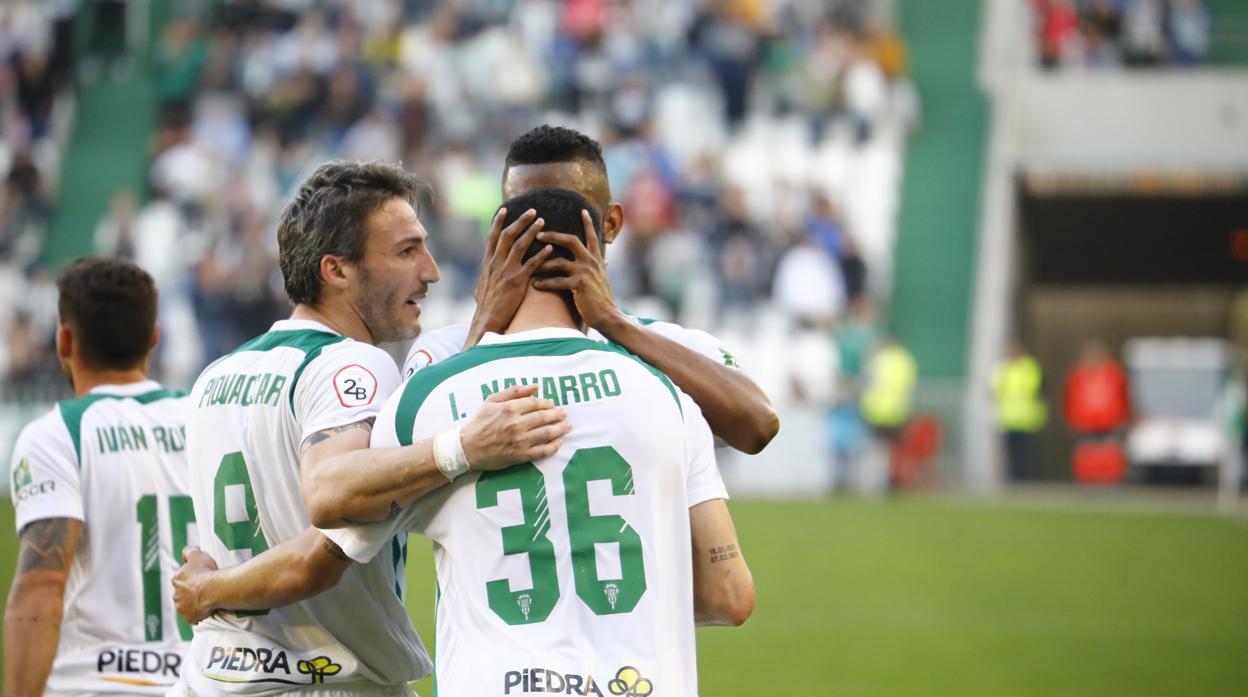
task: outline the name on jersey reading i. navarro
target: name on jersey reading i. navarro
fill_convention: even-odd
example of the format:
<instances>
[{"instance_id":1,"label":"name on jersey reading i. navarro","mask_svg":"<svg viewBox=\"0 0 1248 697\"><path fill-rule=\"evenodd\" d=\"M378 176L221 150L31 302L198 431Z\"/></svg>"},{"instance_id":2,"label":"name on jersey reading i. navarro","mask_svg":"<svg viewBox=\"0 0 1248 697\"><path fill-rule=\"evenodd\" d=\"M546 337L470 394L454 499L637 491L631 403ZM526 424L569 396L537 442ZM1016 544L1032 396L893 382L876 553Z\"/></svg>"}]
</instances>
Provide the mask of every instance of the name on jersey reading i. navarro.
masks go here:
<instances>
[{"instance_id":1,"label":"name on jersey reading i. navarro","mask_svg":"<svg viewBox=\"0 0 1248 697\"><path fill-rule=\"evenodd\" d=\"M551 401L557 406L593 401L619 396L622 392L619 379L614 369L607 369L595 372L584 372L572 374L536 377L507 377L500 380L496 379L480 385L481 396L484 400L496 392L518 385L538 385L540 388L538 396ZM453 391L449 396L452 406L452 412L457 413Z\"/></svg>"}]
</instances>

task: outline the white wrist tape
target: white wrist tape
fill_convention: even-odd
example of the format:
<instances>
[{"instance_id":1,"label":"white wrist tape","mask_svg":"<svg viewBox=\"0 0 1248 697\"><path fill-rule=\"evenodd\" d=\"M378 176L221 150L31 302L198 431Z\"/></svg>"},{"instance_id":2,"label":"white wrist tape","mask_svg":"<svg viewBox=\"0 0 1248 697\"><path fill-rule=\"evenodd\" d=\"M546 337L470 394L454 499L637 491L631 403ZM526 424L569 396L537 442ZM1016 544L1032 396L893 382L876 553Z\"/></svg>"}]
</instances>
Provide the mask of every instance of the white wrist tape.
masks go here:
<instances>
[{"instance_id":1,"label":"white wrist tape","mask_svg":"<svg viewBox=\"0 0 1248 697\"><path fill-rule=\"evenodd\" d=\"M434 456L437 467L448 479L453 481L459 476L469 471L469 465L463 447L460 429L456 428L437 435L434 440Z\"/></svg>"}]
</instances>

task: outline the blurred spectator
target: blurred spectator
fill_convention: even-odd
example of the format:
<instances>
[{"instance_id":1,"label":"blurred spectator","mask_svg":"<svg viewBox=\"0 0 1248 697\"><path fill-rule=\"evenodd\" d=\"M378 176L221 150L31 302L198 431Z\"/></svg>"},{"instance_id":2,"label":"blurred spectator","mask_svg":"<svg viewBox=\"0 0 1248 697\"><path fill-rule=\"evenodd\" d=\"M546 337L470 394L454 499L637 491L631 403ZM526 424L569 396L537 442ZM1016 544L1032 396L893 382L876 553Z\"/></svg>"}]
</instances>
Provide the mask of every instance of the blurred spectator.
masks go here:
<instances>
[{"instance_id":1,"label":"blurred spectator","mask_svg":"<svg viewBox=\"0 0 1248 697\"><path fill-rule=\"evenodd\" d=\"M1009 347L1007 357L997 366L992 379L992 388L995 394L997 427L1003 434L1007 457L1007 473L1010 481L1029 481L1037 478L1039 473L1036 469L1035 446L1036 435L1043 427L1047 418L1047 411L1042 396L1043 375L1038 362L1020 341L1014 340Z\"/></svg>"},{"instance_id":2,"label":"blurred spectator","mask_svg":"<svg viewBox=\"0 0 1248 697\"><path fill-rule=\"evenodd\" d=\"M894 465L895 449L911 414L913 398L918 376L917 364L912 354L892 337L886 337L872 353L865 368L865 383L860 406L863 418L872 431L874 438L873 446L862 463L859 488L868 493L882 493L887 489L890 474L897 469Z\"/></svg>"},{"instance_id":3,"label":"blurred spectator","mask_svg":"<svg viewBox=\"0 0 1248 697\"><path fill-rule=\"evenodd\" d=\"M1041 64L1047 68L1053 68L1067 61L1074 52L1079 23L1077 11L1073 0L1036 0L1038 18L1037 35Z\"/></svg>"},{"instance_id":4,"label":"blurred spectator","mask_svg":"<svg viewBox=\"0 0 1248 697\"><path fill-rule=\"evenodd\" d=\"M1192 65L1202 63L1208 52L1210 39L1211 23L1209 12L1200 0L1171 0L1166 29L1172 49L1172 58L1177 65Z\"/></svg>"},{"instance_id":5,"label":"blurred spectator","mask_svg":"<svg viewBox=\"0 0 1248 697\"><path fill-rule=\"evenodd\" d=\"M97 224L93 237L95 253L101 256L118 256L133 259L135 255L135 223L137 215L136 203L134 193L129 190L122 190L115 193L110 201L108 212Z\"/></svg>"},{"instance_id":6,"label":"blurred spectator","mask_svg":"<svg viewBox=\"0 0 1248 697\"><path fill-rule=\"evenodd\" d=\"M698 15L691 29L691 43L705 58L718 83L723 103L724 115L729 126L734 129L742 123L747 111L751 81L760 59L762 39L758 6L746 0L712 0Z\"/></svg>"},{"instance_id":7,"label":"blurred spectator","mask_svg":"<svg viewBox=\"0 0 1248 697\"><path fill-rule=\"evenodd\" d=\"M1072 429L1082 436L1096 436L1115 432L1125 425L1129 415L1130 407L1129 389L1126 374L1119 363L1113 359L1105 343L1097 339L1088 342L1082 350L1079 361L1069 375L1065 385L1064 408L1065 418Z\"/></svg>"},{"instance_id":8,"label":"blurred spectator","mask_svg":"<svg viewBox=\"0 0 1248 697\"><path fill-rule=\"evenodd\" d=\"M849 485L849 474L854 470L868 435L859 404L864 385L866 364L871 352L880 342L882 333L873 308L864 296L849 301L847 314L836 323L833 333L839 363L837 372L836 401L828 417L829 436L837 469L834 475L834 486Z\"/></svg>"},{"instance_id":9,"label":"blurred spectator","mask_svg":"<svg viewBox=\"0 0 1248 697\"><path fill-rule=\"evenodd\" d=\"M865 387L862 395L861 410L865 420L874 430L886 440L893 440L909 418L914 390L917 382L917 365L912 355L892 337L886 337L872 353L865 368Z\"/></svg>"},{"instance_id":10,"label":"blurred spectator","mask_svg":"<svg viewBox=\"0 0 1248 697\"><path fill-rule=\"evenodd\" d=\"M839 268L834 258L807 238L785 251L777 266L773 295L782 309L804 326L827 328L841 312L845 302L844 285Z\"/></svg>"}]
</instances>

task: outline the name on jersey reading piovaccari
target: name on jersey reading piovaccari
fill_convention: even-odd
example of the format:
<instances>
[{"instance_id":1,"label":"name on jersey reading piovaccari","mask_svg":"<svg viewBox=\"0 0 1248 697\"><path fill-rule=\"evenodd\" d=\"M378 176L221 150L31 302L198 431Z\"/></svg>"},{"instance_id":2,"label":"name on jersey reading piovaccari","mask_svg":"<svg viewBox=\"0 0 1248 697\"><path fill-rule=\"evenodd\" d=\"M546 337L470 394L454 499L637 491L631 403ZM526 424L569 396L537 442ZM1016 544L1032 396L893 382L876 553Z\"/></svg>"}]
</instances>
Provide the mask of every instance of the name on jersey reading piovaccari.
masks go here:
<instances>
[{"instance_id":1,"label":"name on jersey reading piovaccari","mask_svg":"<svg viewBox=\"0 0 1248 697\"><path fill-rule=\"evenodd\" d=\"M602 371L550 376L520 377L507 377L480 384L482 400L497 392L518 385L539 385L538 396L551 401L557 406L564 406L616 397L621 394L621 386L617 374L611 368ZM458 410L455 394L451 392L448 396L452 413L456 419L467 416Z\"/></svg>"},{"instance_id":2,"label":"name on jersey reading piovaccari","mask_svg":"<svg viewBox=\"0 0 1248 697\"><path fill-rule=\"evenodd\" d=\"M233 405L250 406L254 404L273 406L279 404L281 392L287 381L287 375L267 373L253 374L242 373L224 375L210 379L199 400L198 407L223 405Z\"/></svg>"}]
</instances>

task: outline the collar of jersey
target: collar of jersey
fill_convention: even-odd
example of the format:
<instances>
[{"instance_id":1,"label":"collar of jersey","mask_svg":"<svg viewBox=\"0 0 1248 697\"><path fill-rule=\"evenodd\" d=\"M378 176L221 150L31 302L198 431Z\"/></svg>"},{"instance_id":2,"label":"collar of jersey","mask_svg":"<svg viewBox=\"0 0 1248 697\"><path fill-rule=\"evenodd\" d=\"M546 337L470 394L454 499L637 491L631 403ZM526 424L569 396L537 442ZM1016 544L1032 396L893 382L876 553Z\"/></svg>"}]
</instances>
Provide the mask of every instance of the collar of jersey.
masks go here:
<instances>
[{"instance_id":1,"label":"collar of jersey","mask_svg":"<svg viewBox=\"0 0 1248 697\"><path fill-rule=\"evenodd\" d=\"M142 394L161 389L161 385L154 380L148 379L136 382L123 384L112 384L98 385L92 388L88 394L96 394L130 396Z\"/></svg>"},{"instance_id":2,"label":"collar of jersey","mask_svg":"<svg viewBox=\"0 0 1248 697\"><path fill-rule=\"evenodd\" d=\"M480 340L478 345L486 345L505 344L526 341L533 341L557 339L587 339L586 335L579 331L567 328L553 328L544 328L504 335L490 332L485 334Z\"/></svg>"},{"instance_id":3,"label":"collar of jersey","mask_svg":"<svg viewBox=\"0 0 1248 697\"><path fill-rule=\"evenodd\" d=\"M285 319L274 322L269 331L289 331L306 330L321 331L339 335L341 333L321 323L312 320L300 319Z\"/></svg>"}]
</instances>

